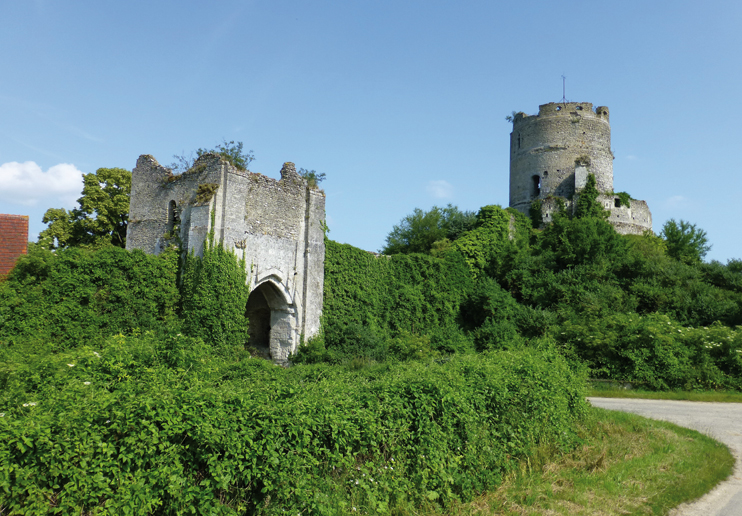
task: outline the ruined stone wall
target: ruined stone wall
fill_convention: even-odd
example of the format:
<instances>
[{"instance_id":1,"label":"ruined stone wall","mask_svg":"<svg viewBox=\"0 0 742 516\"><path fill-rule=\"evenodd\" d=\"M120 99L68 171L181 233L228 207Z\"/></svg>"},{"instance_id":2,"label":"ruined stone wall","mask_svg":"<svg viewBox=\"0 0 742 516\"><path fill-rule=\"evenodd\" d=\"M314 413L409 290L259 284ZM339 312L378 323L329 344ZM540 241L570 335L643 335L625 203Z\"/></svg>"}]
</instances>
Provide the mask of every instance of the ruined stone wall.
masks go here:
<instances>
[{"instance_id":1,"label":"ruined stone wall","mask_svg":"<svg viewBox=\"0 0 742 516\"><path fill-rule=\"evenodd\" d=\"M652 231L652 217L646 201L630 199L630 207L619 205L619 197L611 195L600 195L597 200L610 213L606 220L611 223L619 234L633 234L640 235L647 231ZM554 214L563 209L572 214L575 207L575 202L555 197L550 197L543 200L541 210L543 223L550 223L553 219Z\"/></svg>"},{"instance_id":2,"label":"ruined stone wall","mask_svg":"<svg viewBox=\"0 0 742 516\"><path fill-rule=\"evenodd\" d=\"M602 192L613 192L613 172L608 108L600 107L594 111L591 103L569 103L563 104L552 103L539 106L539 115L531 116L520 113L514 116L510 147L510 206L526 214L532 201L538 198L543 199L549 196L558 196L570 199L574 195L576 180L585 179L576 177L575 170L580 166L584 169L583 176L588 172L596 176L598 190Z\"/></svg>"},{"instance_id":3,"label":"ruined stone wall","mask_svg":"<svg viewBox=\"0 0 742 516\"><path fill-rule=\"evenodd\" d=\"M601 195L598 199L610 213L607 219L614 227L619 234L635 234L640 235L647 231L652 231L652 220L651 213L646 202L632 199L629 207L623 206L619 206L618 197L606 195Z\"/></svg>"},{"instance_id":4,"label":"ruined stone wall","mask_svg":"<svg viewBox=\"0 0 742 516\"><path fill-rule=\"evenodd\" d=\"M151 156L140 156L132 175L132 193L127 248L138 248L155 255L180 239L183 248L200 255L213 218L215 238L240 256L244 253L249 283L270 309L270 355L276 361L285 361L296 349L302 335L307 339L318 332L322 306L324 277L324 243L325 197L322 191L308 186L306 181L297 174L293 163L283 164L280 181L247 171L241 171L214 155L208 154L199 158L191 169L179 176L174 176Z\"/></svg>"}]
</instances>

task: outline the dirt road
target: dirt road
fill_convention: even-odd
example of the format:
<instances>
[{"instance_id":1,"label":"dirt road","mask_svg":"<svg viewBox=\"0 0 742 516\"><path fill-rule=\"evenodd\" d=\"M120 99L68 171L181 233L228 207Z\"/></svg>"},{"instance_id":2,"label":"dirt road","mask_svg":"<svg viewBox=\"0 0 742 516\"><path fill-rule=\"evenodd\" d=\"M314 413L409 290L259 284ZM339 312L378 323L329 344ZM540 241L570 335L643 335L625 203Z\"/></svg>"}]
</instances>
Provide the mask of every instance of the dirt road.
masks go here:
<instances>
[{"instance_id":1,"label":"dirt road","mask_svg":"<svg viewBox=\"0 0 742 516\"><path fill-rule=\"evenodd\" d=\"M704 433L726 444L730 449L736 460L733 474L709 493L695 502L681 505L671 512L671 516L742 516L742 403L716 403L681 401L605 398L587 398L595 407L634 413L646 417L666 421Z\"/></svg>"}]
</instances>

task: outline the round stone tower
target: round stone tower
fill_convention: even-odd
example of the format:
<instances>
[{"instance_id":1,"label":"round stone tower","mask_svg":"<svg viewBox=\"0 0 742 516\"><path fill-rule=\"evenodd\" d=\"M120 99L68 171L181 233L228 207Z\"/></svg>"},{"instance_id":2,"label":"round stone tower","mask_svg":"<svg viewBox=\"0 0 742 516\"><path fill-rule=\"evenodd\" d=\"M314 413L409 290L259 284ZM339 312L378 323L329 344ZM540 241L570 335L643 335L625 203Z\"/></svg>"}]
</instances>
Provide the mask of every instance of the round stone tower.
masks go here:
<instances>
[{"instance_id":1,"label":"round stone tower","mask_svg":"<svg viewBox=\"0 0 742 516\"><path fill-rule=\"evenodd\" d=\"M538 115L530 116L521 112L514 115L510 149L510 194L509 205L528 215L533 200L560 197L569 199L585 185L589 173L595 176L598 190L602 193L613 192L613 156L610 143L609 109L602 106L594 109L591 103L566 102L540 105Z\"/></svg>"}]
</instances>

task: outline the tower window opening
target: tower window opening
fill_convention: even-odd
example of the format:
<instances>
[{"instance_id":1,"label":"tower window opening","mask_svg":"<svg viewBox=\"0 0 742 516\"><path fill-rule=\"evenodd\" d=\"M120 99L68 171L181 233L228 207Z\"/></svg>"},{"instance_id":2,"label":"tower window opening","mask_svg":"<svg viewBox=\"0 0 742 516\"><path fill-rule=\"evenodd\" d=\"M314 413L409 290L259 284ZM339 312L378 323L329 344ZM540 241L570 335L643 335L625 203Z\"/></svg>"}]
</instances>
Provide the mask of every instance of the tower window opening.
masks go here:
<instances>
[{"instance_id":1,"label":"tower window opening","mask_svg":"<svg viewBox=\"0 0 742 516\"><path fill-rule=\"evenodd\" d=\"M548 177L548 171L544 171L543 175L544 179L546 177Z\"/></svg>"},{"instance_id":2,"label":"tower window opening","mask_svg":"<svg viewBox=\"0 0 742 516\"><path fill-rule=\"evenodd\" d=\"M517 139L518 149L522 148L521 147L521 137L519 133Z\"/></svg>"},{"instance_id":3,"label":"tower window opening","mask_svg":"<svg viewBox=\"0 0 742 516\"><path fill-rule=\"evenodd\" d=\"M614 200L614 204L616 208L619 208L621 206L621 202L620 198L615 198Z\"/></svg>"},{"instance_id":4,"label":"tower window opening","mask_svg":"<svg viewBox=\"0 0 742 516\"><path fill-rule=\"evenodd\" d=\"M581 110L583 109L582 106L576 106L575 109L577 110Z\"/></svg>"},{"instance_id":5,"label":"tower window opening","mask_svg":"<svg viewBox=\"0 0 742 516\"><path fill-rule=\"evenodd\" d=\"M532 176L532 198L538 197L540 195L541 191L541 179L539 175L536 175Z\"/></svg>"},{"instance_id":6,"label":"tower window opening","mask_svg":"<svg viewBox=\"0 0 742 516\"><path fill-rule=\"evenodd\" d=\"M175 227L177 220L177 211L176 202L172 199L169 203L167 213L167 230L170 231Z\"/></svg>"}]
</instances>

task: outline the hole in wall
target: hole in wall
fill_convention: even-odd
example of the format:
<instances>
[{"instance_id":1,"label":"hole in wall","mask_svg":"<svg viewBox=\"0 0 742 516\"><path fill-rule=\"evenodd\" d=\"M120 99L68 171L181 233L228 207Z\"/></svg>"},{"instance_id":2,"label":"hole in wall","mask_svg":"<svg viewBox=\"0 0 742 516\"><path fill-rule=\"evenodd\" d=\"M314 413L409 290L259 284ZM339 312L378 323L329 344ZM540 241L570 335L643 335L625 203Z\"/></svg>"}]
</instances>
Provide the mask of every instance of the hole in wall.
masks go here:
<instances>
[{"instance_id":1,"label":"hole in wall","mask_svg":"<svg viewBox=\"0 0 742 516\"><path fill-rule=\"evenodd\" d=\"M561 111L562 107L561 109L561 106L557 106L556 109L557 111Z\"/></svg>"},{"instance_id":2,"label":"hole in wall","mask_svg":"<svg viewBox=\"0 0 742 516\"><path fill-rule=\"evenodd\" d=\"M615 198L614 201L614 205L617 209L618 208L621 206L621 202L619 198Z\"/></svg>"},{"instance_id":3,"label":"hole in wall","mask_svg":"<svg viewBox=\"0 0 742 516\"><path fill-rule=\"evenodd\" d=\"M539 196L540 195L541 187L541 179L539 175L536 175L532 176L532 186L531 197L534 198Z\"/></svg>"}]
</instances>

